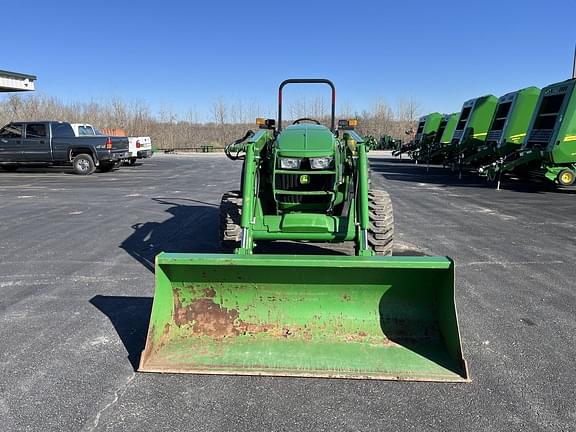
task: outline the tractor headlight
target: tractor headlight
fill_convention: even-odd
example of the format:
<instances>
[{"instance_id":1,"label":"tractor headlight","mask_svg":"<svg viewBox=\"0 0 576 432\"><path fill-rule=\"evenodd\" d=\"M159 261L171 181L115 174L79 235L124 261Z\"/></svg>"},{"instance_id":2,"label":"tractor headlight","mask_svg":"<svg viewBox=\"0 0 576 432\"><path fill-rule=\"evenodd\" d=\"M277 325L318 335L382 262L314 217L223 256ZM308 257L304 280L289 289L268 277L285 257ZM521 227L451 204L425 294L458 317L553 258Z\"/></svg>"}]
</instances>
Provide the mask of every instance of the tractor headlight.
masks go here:
<instances>
[{"instance_id":1,"label":"tractor headlight","mask_svg":"<svg viewBox=\"0 0 576 432\"><path fill-rule=\"evenodd\" d=\"M314 169L327 169L331 166L333 161L333 157L319 157L317 158L311 158L309 159L311 168Z\"/></svg>"},{"instance_id":2,"label":"tractor headlight","mask_svg":"<svg viewBox=\"0 0 576 432\"><path fill-rule=\"evenodd\" d=\"M283 169L296 169L300 168L301 163L301 159L299 158L293 158L281 157L280 160L280 167Z\"/></svg>"}]
</instances>

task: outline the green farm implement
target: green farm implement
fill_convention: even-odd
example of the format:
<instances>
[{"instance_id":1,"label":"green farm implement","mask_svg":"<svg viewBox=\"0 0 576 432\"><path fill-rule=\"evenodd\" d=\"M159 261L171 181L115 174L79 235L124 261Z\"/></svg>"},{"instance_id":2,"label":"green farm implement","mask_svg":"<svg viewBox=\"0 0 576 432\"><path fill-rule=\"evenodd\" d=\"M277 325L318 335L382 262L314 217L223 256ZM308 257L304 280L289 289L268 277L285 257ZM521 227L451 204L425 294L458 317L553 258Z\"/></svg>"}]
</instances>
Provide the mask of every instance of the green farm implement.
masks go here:
<instances>
[{"instance_id":1,"label":"green farm implement","mask_svg":"<svg viewBox=\"0 0 576 432\"><path fill-rule=\"evenodd\" d=\"M528 174L545 178L562 186L568 186L573 184L576 178L576 78L547 86L541 91L525 137L520 149L503 157L497 161L480 169L481 173L491 178L499 178L504 173L512 172L522 175Z\"/></svg>"},{"instance_id":2,"label":"green farm implement","mask_svg":"<svg viewBox=\"0 0 576 432\"><path fill-rule=\"evenodd\" d=\"M429 153L438 134L443 117L440 113L435 112L420 118L415 138L416 148L412 150L410 155L413 160L419 161L424 160Z\"/></svg>"},{"instance_id":3,"label":"green farm implement","mask_svg":"<svg viewBox=\"0 0 576 432\"><path fill-rule=\"evenodd\" d=\"M428 145L426 150L422 155L423 160L429 164L442 162L442 160L438 160L438 151L443 146L450 143L458 120L459 113L452 114L444 114L441 119L438 128L434 137Z\"/></svg>"},{"instance_id":4,"label":"green farm implement","mask_svg":"<svg viewBox=\"0 0 576 432\"><path fill-rule=\"evenodd\" d=\"M445 164L455 166L462 167L462 163L464 159L477 150L477 148L485 142L491 122L495 113L498 99L492 95L488 95L467 101L464 104L450 146L447 150Z\"/></svg>"},{"instance_id":5,"label":"green farm implement","mask_svg":"<svg viewBox=\"0 0 576 432\"><path fill-rule=\"evenodd\" d=\"M524 89L506 94L498 99L498 103L495 114L488 132L485 143L463 160L463 166L475 166L489 164L507 156L519 149L526 136L530 121L540 94L540 89L533 87L529 87Z\"/></svg>"},{"instance_id":6,"label":"green farm implement","mask_svg":"<svg viewBox=\"0 0 576 432\"><path fill-rule=\"evenodd\" d=\"M445 165L452 165L459 164L462 159L466 156L468 152L473 151L480 143L484 142L496 107L497 99L491 95L488 95L469 100L464 103L454 130L450 142L442 145L434 152L430 156L431 158L438 159Z\"/></svg>"},{"instance_id":7,"label":"green farm implement","mask_svg":"<svg viewBox=\"0 0 576 432\"><path fill-rule=\"evenodd\" d=\"M226 153L231 159L243 161L241 189L225 193L221 202L221 242L224 250L232 253L214 254L163 253L156 257L156 288L146 345L142 355L139 370L148 372L263 375L463 382L470 381L462 353L454 299L454 264L449 258L392 256L393 214L389 195L370 184L366 142L354 129L356 120L335 120L335 90L332 82L322 79L294 79L283 81L279 88L278 119L257 119L258 129L226 147ZM283 120L282 97L285 85L298 84L327 84L332 92L332 107L329 127L309 118L296 119L290 126ZM260 253L260 246L277 240L351 245L352 255L285 255Z\"/></svg>"},{"instance_id":8,"label":"green farm implement","mask_svg":"<svg viewBox=\"0 0 576 432\"><path fill-rule=\"evenodd\" d=\"M451 145L452 140L460 115L459 111L458 113L447 114L443 115L435 140L426 155L426 161L429 163L443 163L445 159L445 149Z\"/></svg>"},{"instance_id":9,"label":"green farm implement","mask_svg":"<svg viewBox=\"0 0 576 432\"><path fill-rule=\"evenodd\" d=\"M423 149L427 149L431 144L435 138L439 128L442 118L442 114L434 112L420 118L414 139L406 145L400 147L393 151L393 156L400 156L404 153L408 153L411 158L417 161L419 160L419 156L423 151Z\"/></svg>"}]
</instances>

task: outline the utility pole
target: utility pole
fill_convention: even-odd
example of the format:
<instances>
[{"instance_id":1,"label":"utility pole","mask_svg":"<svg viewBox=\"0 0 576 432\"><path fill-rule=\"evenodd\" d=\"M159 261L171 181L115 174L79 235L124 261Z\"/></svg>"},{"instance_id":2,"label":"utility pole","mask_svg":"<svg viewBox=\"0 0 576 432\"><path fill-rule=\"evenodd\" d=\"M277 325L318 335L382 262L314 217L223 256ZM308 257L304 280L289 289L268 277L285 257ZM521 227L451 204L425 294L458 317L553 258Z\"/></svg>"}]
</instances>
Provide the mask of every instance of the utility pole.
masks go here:
<instances>
[{"instance_id":1,"label":"utility pole","mask_svg":"<svg viewBox=\"0 0 576 432\"><path fill-rule=\"evenodd\" d=\"M576 78L576 44L575 46L573 62L573 66L572 77L573 79Z\"/></svg>"}]
</instances>

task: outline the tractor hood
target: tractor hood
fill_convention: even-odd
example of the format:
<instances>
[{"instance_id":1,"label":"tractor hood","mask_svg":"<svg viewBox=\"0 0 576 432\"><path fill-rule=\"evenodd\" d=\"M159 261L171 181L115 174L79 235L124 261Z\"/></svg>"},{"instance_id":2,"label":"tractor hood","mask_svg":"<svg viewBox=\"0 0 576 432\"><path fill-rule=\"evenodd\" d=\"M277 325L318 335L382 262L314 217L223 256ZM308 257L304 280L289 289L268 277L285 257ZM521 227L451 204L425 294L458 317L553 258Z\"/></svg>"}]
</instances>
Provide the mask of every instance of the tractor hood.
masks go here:
<instances>
[{"instance_id":1,"label":"tractor hood","mask_svg":"<svg viewBox=\"0 0 576 432\"><path fill-rule=\"evenodd\" d=\"M284 156L294 157L303 156L311 157L320 156L333 156L336 145L336 139L331 131L325 126L309 124L299 124L290 126L284 129L280 134L277 139L279 153Z\"/></svg>"}]
</instances>

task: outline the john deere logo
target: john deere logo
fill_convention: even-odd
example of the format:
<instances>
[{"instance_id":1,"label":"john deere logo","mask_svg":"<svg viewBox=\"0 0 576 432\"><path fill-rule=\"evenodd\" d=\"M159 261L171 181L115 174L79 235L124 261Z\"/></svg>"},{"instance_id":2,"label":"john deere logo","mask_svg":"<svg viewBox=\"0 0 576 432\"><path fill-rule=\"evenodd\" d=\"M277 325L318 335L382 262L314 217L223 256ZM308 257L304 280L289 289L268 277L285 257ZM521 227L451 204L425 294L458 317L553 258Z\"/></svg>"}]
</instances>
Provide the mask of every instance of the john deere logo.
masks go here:
<instances>
[{"instance_id":1,"label":"john deere logo","mask_svg":"<svg viewBox=\"0 0 576 432\"><path fill-rule=\"evenodd\" d=\"M300 183L303 184L309 184L310 182L310 176L308 175L301 175L300 178Z\"/></svg>"}]
</instances>

